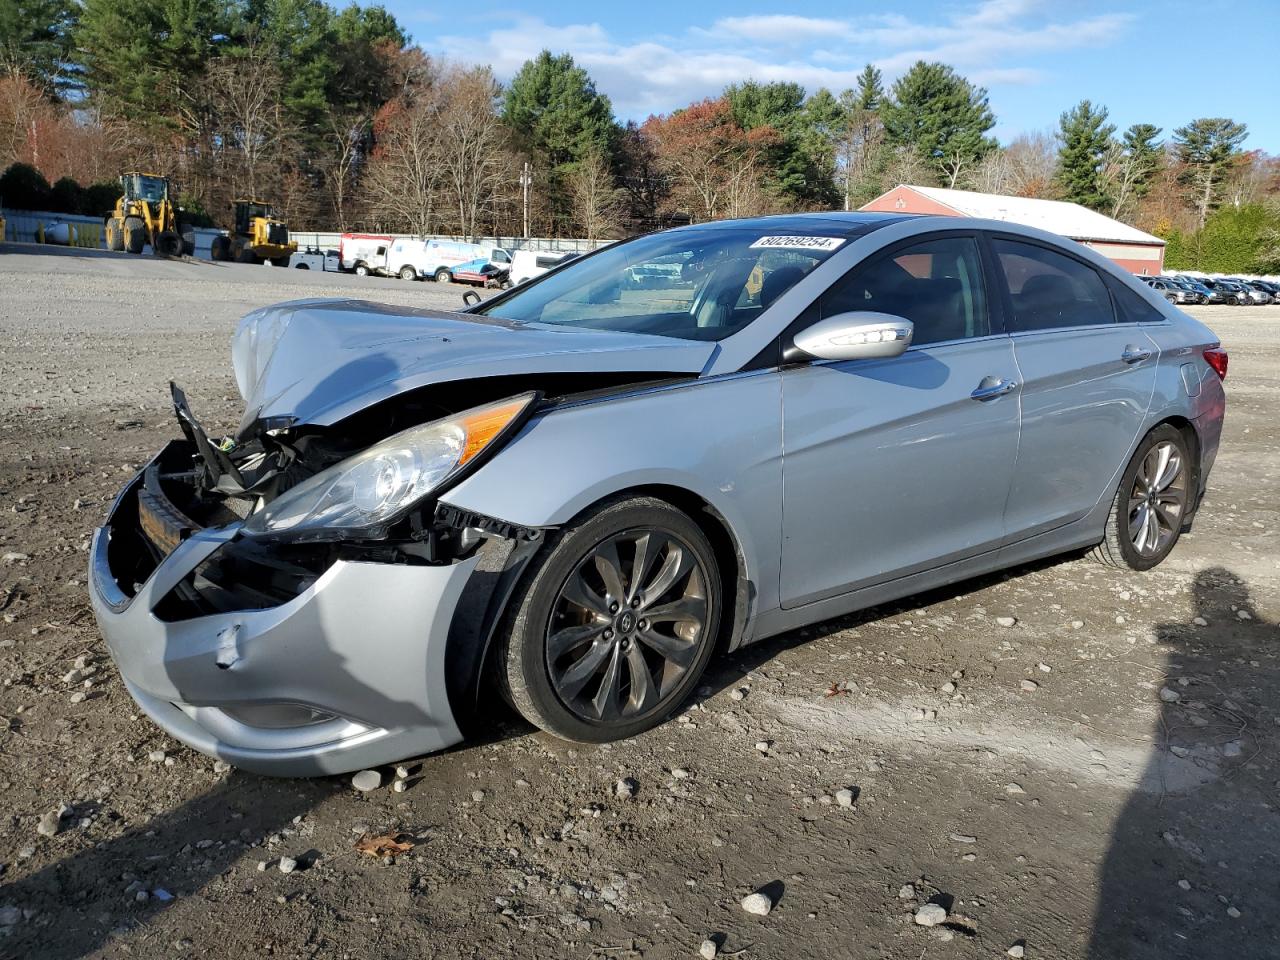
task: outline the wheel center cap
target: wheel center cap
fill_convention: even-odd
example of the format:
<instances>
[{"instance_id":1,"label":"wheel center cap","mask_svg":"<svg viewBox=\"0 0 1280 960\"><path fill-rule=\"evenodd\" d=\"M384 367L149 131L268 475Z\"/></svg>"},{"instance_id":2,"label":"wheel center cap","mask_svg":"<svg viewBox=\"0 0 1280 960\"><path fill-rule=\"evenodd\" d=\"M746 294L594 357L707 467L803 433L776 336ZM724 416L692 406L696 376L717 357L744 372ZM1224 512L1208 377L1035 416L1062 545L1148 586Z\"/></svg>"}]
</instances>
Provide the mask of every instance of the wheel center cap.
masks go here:
<instances>
[{"instance_id":1,"label":"wheel center cap","mask_svg":"<svg viewBox=\"0 0 1280 960\"><path fill-rule=\"evenodd\" d=\"M616 625L618 632L624 634L629 633L635 628L636 620L635 614L628 610L620 615L617 620Z\"/></svg>"}]
</instances>

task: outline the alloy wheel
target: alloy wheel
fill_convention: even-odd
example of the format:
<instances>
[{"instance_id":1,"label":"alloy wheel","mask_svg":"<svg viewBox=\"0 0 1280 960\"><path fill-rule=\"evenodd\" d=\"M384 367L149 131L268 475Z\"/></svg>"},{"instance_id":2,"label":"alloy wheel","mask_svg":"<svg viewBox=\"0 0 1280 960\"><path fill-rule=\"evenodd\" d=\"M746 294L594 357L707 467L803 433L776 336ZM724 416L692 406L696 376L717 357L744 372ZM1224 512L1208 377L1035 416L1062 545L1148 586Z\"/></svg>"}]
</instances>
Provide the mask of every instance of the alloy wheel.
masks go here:
<instances>
[{"instance_id":1,"label":"alloy wheel","mask_svg":"<svg viewBox=\"0 0 1280 960\"><path fill-rule=\"evenodd\" d=\"M554 600L546 637L546 659L552 686L562 703L579 718L594 723L640 719L664 708L705 645L712 613L707 587L708 573L690 545L672 533L652 527L621 532L596 545L575 567Z\"/></svg>"},{"instance_id":2,"label":"alloy wheel","mask_svg":"<svg viewBox=\"0 0 1280 960\"><path fill-rule=\"evenodd\" d=\"M1131 542L1140 556L1149 558L1161 554L1176 537L1181 526L1187 503L1187 472L1182 451L1177 444L1167 440L1154 445L1142 460L1129 498L1128 509L1128 530Z\"/></svg>"}]
</instances>

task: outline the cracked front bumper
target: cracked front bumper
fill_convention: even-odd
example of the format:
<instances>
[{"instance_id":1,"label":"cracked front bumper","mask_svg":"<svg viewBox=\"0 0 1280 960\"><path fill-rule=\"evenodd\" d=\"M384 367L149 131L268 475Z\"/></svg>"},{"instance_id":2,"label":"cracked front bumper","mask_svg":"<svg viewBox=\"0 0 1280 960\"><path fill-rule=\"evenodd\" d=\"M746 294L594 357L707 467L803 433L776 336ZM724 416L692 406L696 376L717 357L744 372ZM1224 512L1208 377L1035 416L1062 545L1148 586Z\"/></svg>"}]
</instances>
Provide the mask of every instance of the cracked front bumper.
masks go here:
<instances>
[{"instance_id":1,"label":"cracked front bumper","mask_svg":"<svg viewBox=\"0 0 1280 960\"><path fill-rule=\"evenodd\" d=\"M227 612L170 622L156 616L156 606L193 569L236 535L238 525L198 530L180 543L137 588L126 593L111 566L111 540L133 516L120 508L138 495L140 477L125 489L104 526L95 532L90 552L90 593L98 624L129 692L148 716L173 737L199 751L255 772L283 776L308 776L346 772L439 750L463 739L447 700L445 660L447 638L458 600L477 563L476 557L440 566L336 561L298 596L271 608Z\"/></svg>"}]
</instances>

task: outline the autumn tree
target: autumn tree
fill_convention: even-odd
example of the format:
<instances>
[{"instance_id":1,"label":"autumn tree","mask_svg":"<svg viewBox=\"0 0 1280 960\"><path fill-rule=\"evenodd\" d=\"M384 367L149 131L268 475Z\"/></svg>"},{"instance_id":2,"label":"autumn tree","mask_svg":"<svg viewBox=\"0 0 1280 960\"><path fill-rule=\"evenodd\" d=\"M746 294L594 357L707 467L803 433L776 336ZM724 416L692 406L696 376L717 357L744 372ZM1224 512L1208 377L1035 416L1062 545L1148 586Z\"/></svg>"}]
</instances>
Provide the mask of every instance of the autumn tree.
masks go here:
<instances>
[{"instance_id":1,"label":"autumn tree","mask_svg":"<svg viewBox=\"0 0 1280 960\"><path fill-rule=\"evenodd\" d=\"M1104 160L1102 175L1103 190L1110 196L1110 215L1117 218L1130 217L1137 204L1147 193L1162 155L1159 145L1154 142L1161 129L1150 124L1141 123L1130 126L1119 139L1115 139L1109 144Z\"/></svg>"},{"instance_id":2,"label":"autumn tree","mask_svg":"<svg viewBox=\"0 0 1280 960\"><path fill-rule=\"evenodd\" d=\"M725 216L727 201L731 198L736 215L760 212L763 205L758 180L754 183L755 191L748 191L752 177L759 177L758 164L761 151L773 145L776 134L768 127L749 132L736 123L726 98L705 99L671 115L649 117L642 130L653 142L659 166L670 181L670 202L694 220L710 220ZM749 192L756 208L748 210L743 202Z\"/></svg>"},{"instance_id":3,"label":"autumn tree","mask_svg":"<svg viewBox=\"0 0 1280 960\"><path fill-rule=\"evenodd\" d=\"M589 154L575 164L568 180L574 220L587 240L594 241L615 231L622 206L621 192L616 183L607 159L602 152L597 151Z\"/></svg>"}]
</instances>

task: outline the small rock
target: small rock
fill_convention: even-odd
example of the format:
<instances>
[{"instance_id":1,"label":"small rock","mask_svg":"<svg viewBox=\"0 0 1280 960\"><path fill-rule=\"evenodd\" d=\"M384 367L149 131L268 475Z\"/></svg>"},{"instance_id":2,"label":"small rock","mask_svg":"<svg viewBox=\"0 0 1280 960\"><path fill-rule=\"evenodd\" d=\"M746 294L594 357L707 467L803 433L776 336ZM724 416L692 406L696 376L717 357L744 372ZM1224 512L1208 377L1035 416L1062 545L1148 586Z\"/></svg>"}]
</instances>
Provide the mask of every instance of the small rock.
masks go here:
<instances>
[{"instance_id":1,"label":"small rock","mask_svg":"<svg viewBox=\"0 0 1280 960\"><path fill-rule=\"evenodd\" d=\"M755 749L762 754L767 754L771 747L771 742L766 740L756 741Z\"/></svg>"},{"instance_id":2,"label":"small rock","mask_svg":"<svg viewBox=\"0 0 1280 960\"><path fill-rule=\"evenodd\" d=\"M947 695L954 694L957 688L954 682L948 681L938 688L940 693Z\"/></svg>"},{"instance_id":3,"label":"small rock","mask_svg":"<svg viewBox=\"0 0 1280 960\"><path fill-rule=\"evenodd\" d=\"M361 770L352 777L352 784L357 791L365 792L369 792L377 789L381 786L382 780L381 772L374 770Z\"/></svg>"},{"instance_id":4,"label":"small rock","mask_svg":"<svg viewBox=\"0 0 1280 960\"><path fill-rule=\"evenodd\" d=\"M164 750L153 750L148 753L148 760L153 763L161 763L165 761L167 755Z\"/></svg>"},{"instance_id":5,"label":"small rock","mask_svg":"<svg viewBox=\"0 0 1280 960\"><path fill-rule=\"evenodd\" d=\"M85 701L89 696L83 691L78 691L70 695L69 702L73 704L78 704Z\"/></svg>"},{"instance_id":6,"label":"small rock","mask_svg":"<svg viewBox=\"0 0 1280 960\"><path fill-rule=\"evenodd\" d=\"M1241 620L1247 621L1253 619L1252 614L1248 611L1244 609L1237 610L1237 617Z\"/></svg>"},{"instance_id":7,"label":"small rock","mask_svg":"<svg viewBox=\"0 0 1280 960\"><path fill-rule=\"evenodd\" d=\"M1001 616L996 618L997 625L1007 628L1011 628L1017 624L1017 618L1009 616Z\"/></svg>"},{"instance_id":8,"label":"small rock","mask_svg":"<svg viewBox=\"0 0 1280 960\"><path fill-rule=\"evenodd\" d=\"M278 867L281 873L289 874L295 871L298 866L297 860L293 858L285 856L279 860Z\"/></svg>"},{"instance_id":9,"label":"small rock","mask_svg":"<svg viewBox=\"0 0 1280 960\"><path fill-rule=\"evenodd\" d=\"M1023 958L1025 955L1025 948L1023 944L1019 942L1010 946L1006 952L1009 957L1016 958Z\"/></svg>"},{"instance_id":10,"label":"small rock","mask_svg":"<svg viewBox=\"0 0 1280 960\"><path fill-rule=\"evenodd\" d=\"M272 862L273 861L268 860L258 861L257 868L258 872L264 872L268 869Z\"/></svg>"},{"instance_id":11,"label":"small rock","mask_svg":"<svg viewBox=\"0 0 1280 960\"><path fill-rule=\"evenodd\" d=\"M1037 664L1038 670L1043 673L1052 673L1052 667L1045 663L1041 662Z\"/></svg>"},{"instance_id":12,"label":"small rock","mask_svg":"<svg viewBox=\"0 0 1280 960\"><path fill-rule=\"evenodd\" d=\"M1084 622L1080 620L1073 620L1070 625L1073 630L1077 630L1083 628Z\"/></svg>"},{"instance_id":13,"label":"small rock","mask_svg":"<svg viewBox=\"0 0 1280 960\"><path fill-rule=\"evenodd\" d=\"M629 777L625 777L618 780L614 786L614 794L618 799L627 800L633 798L639 786L637 781Z\"/></svg>"},{"instance_id":14,"label":"small rock","mask_svg":"<svg viewBox=\"0 0 1280 960\"><path fill-rule=\"evenodd\" d=\"M1032 680L1028 679L1021 679L1020 686L1021 690L1025 692L1033 692L1037 690L1039 686L1039 684Z\"/></svg>"},{"instance_id":15,"label":"small rock","mask_svg":"<svg viewBox=\"0 0 1280 960\"><path fill-rule=\"evenodd\" d=\"M844 788L836 791L835 798L838 805L843 808L852 808L854 804L854 792L850 789Z\"/></svg>"},{"instance_id":16,"label":"small rock","mask_svg":"<svg viewBox=\"0 0 1280 960\"><path fill-rule=\"evenodd\" d=\"M1242 752L1242 744L1240 740L1233 740L1223 745L1221 749L1224 756L1230 758L1239 757Z\"/></svg>"},{"instance_id":17,"label":"small rock","mask_svg":"<svg viewBox=\"0 0 1280 960\"><path fill-rule=\"evenodd\" d=\"M163 888L156 888L151 892L151 896L155 899L163 903L171 902L174 898L174 895L170 892Z\"/></svg>"},{"instance_id":18,"label":"small rock","mask_svg":"<svg viewBox=\"0 0 1280 960\"><path fill-rule=\"evenodd\" d=\"M228 762L224 760L216 760L213 765L213 770L215 774L229 773L233 766Z\"/></svg>"},{"instance_id":19,"label":"small rock","mask_svg":"<svg viewBox=\"0 0 1280 960\"><path fill-rule=\"evenodd\" d=\"M395 775L397 779L403 780L408 778L411 772L409 767L405 765L398 765L395 770Z\"/></svg>"},{"instance_id":20,"label":"small rock","mask_svg":"<svg viewBox=\"0 0 1280 960\"><path fill-rule=\"evenodd\" d=\"M484 801L485 797L485 791L477 789L473 791L471 796L474 803L480 803Z\"/></svg>"},{"instance_id":21,"label":"small rock","mask_svg":"<svg viewBox=\"0 0 1280 960\"><path fill-rule=\"evenodd\" d=\"M1005 793L1012 795L1021 795L1025 794L1025 790L1020 784L1014 783L1008 783L1005 788Z\"/></svg>"},{"instance_id":22,"label":"small rock","mask_svg":"<svg viewBox=\"0 0 1280 960\"><path fill-rule=\"evenodd\" d=\"M946 921L947 917L947 910L940 905L935 903L926 903L916 910L913 921L918 925L926 927L933 927Z\"/></svg>"},{"instance_id":23,"label":"small rock","mask_svg":"<svg viewBox=\"0 0 1280 960\"><path fill-rule=\"evenodd\" d=\"M40 819L37 826L37 831L39 835L47 837L53 837L59 832L62 817L59 810L52 810L43 815Z\"/></svg>"},{"instance_id":24,"label":"small rock","mask_svg":"<svg viewBox=\"0 0 1280 960\"><path fill-rule=\"evenodd\" d=\"M714 960L717 955L718 949L716 942L709 938L702 941L698 951L700 956L706 960Z\"/></svg>"},{"instance_id":25,"label":"small rock","mask_svg":"<svg viewBox=\"0 0 1280 960\"><path fill-rule=\"evenodd\" d=\"M689 773L686 769L680 768L674 768L671 772L672 778L679 780L688 779Z\"/></svg>"},{"instance_id":26,"label":"small rock","mask_svg":"<svg viewBox=\"0 0 1280 960\"><path fill-rule=\"evenodd\" d=\"M1234 906L1229 906L1226 911L1228 916L1233 919L1239 919L1242 913Z\"/></svg>"},{"instance_id":27,"label":"small rock","mask_svg":"<svg viewBox=\"0 0 1280 960\"><path fill-rule=\"evenodd\" d=\"M972 844L977 842L976 836L968 835L963 835L956 833L950 833L949 836L952 841L955 842L967 844Z\"/></svg>"},{"instance_id":28,"label":"small rock","mask_svg":"<svg viewBox=\"0 0 1280 960\"><path fill-rule=\"evenodd\" d=\"M903 885L898 892L899 899L904 900L911 900L915 898L916 894L915 888L913 884L909 883Z\"/></svg>"},{"instance_id":29,"label":"small rock","mask_svg":"<svg viewBox=\"0 0 1280 960\"><path fill-rule=\"evenodd\" d=\"M1197 626L1202 626L1200 627L1208 626L1208 621L1204 617L1198 616L1194 617L1192 623Z\"/></svg>"},{"instance_id":30,"label":"small rock","mask_svg":"<svg viewBox=\"0 0 1280 960\"><path fill-rule=\"evenodd\" d=\"M9 927L18 924L22 919L22 912L20 908L10 905L0 907L0 926Z\"/></svg>"},{"instance_id":31,"label":"small rock","mask_svg":"<svg viewBox=\"0 0 1280 960\"><path fill-rule=\"evenodd\" d=\"M755 892L745 897L742 901L742 909L747 913L759 916L767 916L773 907L773 903L769 896L761 892Z\"/></svg>"},{"instance_id":32,"label":"small rock","mask_svg":"<svg viewBox=\"0 0 1280 960\"><path fill-rule=\"evenodd\" d=\"M741 702L746 698L748 690L744 686L731 691L729 695L731 700L735 702ZM704 943L711 943L711 941L704 941Z\"/></svg>"},{"instance_id":33,"label":"small rock","mask_svg":"<svg viewBox=\"0 0 1280 960\"><path fill-rule=\"evenodd\" d=\"M1184 878L1179 880L1176 884L1184 891L1190 891L1191 885L1189 881Z\"/></svg>"},{"instance_id":34,"label":"small rock","mask_svg":"<svg viewBox=\"0 0 1280 960\"><path fill-rule=\"evenodd\" d=\"M402 793L406 791L408 786L406 779L398 779L394 781L392 788L395 793Z\"/></svg>"},{"instance_id":35,"label":"small rock","mask_svg":"<svg viewBox=\"0 0 1280 960\"><path fill-rule=\"evenodd\" d=\"M1166 686L1160 688L1158 696L1161 700L1168 703L1178 702L1181 698L1181 693Z\"/></svg>"},{"instance_id":36,"label":"small rock","mask_svg":"<svg viewBox=\"0 0 1280 960\"><path fill-rule=\"evenodd\" d=\"M24 562L30 560L30 556L24 553L11 551L0 556L0 561L6 564L10 564L20 562Z\"/></svg>"}]
</instances>

